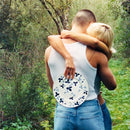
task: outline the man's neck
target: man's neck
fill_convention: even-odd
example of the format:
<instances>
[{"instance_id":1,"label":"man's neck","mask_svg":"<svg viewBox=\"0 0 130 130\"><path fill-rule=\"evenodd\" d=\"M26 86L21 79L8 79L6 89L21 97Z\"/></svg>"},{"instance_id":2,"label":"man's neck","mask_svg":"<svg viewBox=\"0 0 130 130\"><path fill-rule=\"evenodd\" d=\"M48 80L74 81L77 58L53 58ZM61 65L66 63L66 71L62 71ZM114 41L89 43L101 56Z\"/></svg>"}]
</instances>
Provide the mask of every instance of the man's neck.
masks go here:
<instances>
[{"instance_id":1,"label":"man's neck","mask_svg":"<svg viewBox=\"0 0 130 130\"><path fill-rule=\"evenodd\" d=\"M81 33L86 33L86 27L76 26L78 25L73 25L71 30L72 32ZM71 44L77 42L77 41L70 39L63 39L63 42L69 44Z\"/></svg>"},{"instance_id":2,"label":"man's neck","mask_svg":"<svg viewBox=\"0 0 130 130\"><path fill-rule=\"evenodd\" d=\"M73 25L71 31L73 32L82 33L86 33L86 28L85 27L81 27L79 26Z\"/></svg>"},{"instance_id":3,"label":"man's neck","mask_svg":"<svg viewBox=\"0 0 130 130\"><path fill-rule=\"evenodd\" d=\"M62 39L63 43L67 44L71 44L77 42L77 41L70 39Z\"/></svg>"}]
</instances>

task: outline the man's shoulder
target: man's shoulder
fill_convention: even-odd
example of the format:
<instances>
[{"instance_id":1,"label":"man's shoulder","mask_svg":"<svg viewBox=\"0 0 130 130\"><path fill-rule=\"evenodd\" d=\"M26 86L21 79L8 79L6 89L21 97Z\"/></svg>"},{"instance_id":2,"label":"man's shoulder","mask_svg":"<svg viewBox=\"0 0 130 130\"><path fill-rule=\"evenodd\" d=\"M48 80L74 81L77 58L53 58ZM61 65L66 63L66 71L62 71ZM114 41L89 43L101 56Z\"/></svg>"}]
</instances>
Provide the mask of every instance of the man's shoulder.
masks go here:
<instances>
[{"instance_id":1,"label":"man's shoulder","mask_svg":"<svg viewBox=\"0 0 130 130\"><path fill-rule=\"evenodd\" d=\"M72 39L68 38L66 39L62 39L62 42L66 44L72 44L78 42Z\"/></svg>"},{"instance_id":2,"label":"man's shoulder","mask_svg":"<svg viewBox=\"0 0 130 130\"><path fill-rule=\"evenodd\" d=\"M107 57L106 58L108 57L102 52L95 50L95 51L97 54L97 56Z\"/></svg>"},{"instance_id":3,"label":"man's shoulder","mask_svg":"<svg viewBox=\"0 0 130 130\"><path fill-rule=\"evenodd\" d=\"M50 55L51 49L53 47L50 46L46 48L45 51L45 60L48 61Z\"/></svg>"},{"instance_id":4,"label":"man's shoulder","mask_svg":"<svg viewBox=\"0 0 130 130\"><path fill-rule=\"evenodd\" d=\"M96 50L90 47L87 47L87 49L89 49L92 53L95 52L95 57L97 58L101 58L106 59L107 57L104 53Z\"/></svg>"},{"instance_id":5,"label":"man's shoulder","mask_svg":"<svg viewBox=\"0 0 130 130\"><path fill-rule=\"evenodd\" d=\"M50 52L52 47L50 46L45 49L45 54L49 53Z\"/></svg>"}]
</instances>

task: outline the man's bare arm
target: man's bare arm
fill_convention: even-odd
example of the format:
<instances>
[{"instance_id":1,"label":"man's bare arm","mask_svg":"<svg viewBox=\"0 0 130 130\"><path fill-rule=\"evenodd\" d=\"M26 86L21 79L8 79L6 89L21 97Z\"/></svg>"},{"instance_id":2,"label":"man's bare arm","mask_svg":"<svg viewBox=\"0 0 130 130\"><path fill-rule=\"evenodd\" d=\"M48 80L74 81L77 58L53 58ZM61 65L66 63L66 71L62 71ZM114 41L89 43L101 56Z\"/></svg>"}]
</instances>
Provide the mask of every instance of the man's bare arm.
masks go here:
<instances>
[{"instance_id":1,"label":"man's bare arm","mask_svg":"<svg viewBox=\"0 0 130 130\"><path fill-rule=\"evenodd\" d=\"M105 55L101 54L103 55L98 55L99 57L100 62L99 65L99 74L104 85L110 90L114 90L116 87L117 86L115 78L110 69L108 65L108 60Z\"/></svg>"}]
</instances>

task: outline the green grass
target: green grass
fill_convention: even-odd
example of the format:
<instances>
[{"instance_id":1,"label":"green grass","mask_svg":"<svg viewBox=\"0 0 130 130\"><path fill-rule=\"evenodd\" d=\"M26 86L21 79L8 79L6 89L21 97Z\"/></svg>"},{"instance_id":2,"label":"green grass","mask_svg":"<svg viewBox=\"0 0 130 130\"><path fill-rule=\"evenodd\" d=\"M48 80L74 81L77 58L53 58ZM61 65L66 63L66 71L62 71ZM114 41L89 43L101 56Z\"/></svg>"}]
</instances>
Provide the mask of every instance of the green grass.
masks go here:
<instances>
[{"instance_id":1,"label":"green grass","mask_svg":"<svg viewBox=\"0 0 130 130\"><path fill-rule=\"evenodd\" d=\"M117 88L113 91L110 91L103 87L102 89L103 93L103 97L104 97L107 103L108 108L110 111L112 119L113 129L114 130L126 130L130 129L130 106L129 102L130 96L130 79L129 81L130 74L130 70L129 59L111 59L109 65L112 71L115 76L117 84Z\"/></svg>"},{"instance_id":2,"label":"green grass","mask_svg":"<svg viewBox=\"0 0 130 130\"><path fill-rule=\"evenodd\" d=\"M111 59L109 63L109 65L112 71L115 76L117 83L117 88L113 91L111 91L107 90L103 85L102 90L102 94L106 102L112 118L112 122L113 128L112 130L129 130L130 128L130 107L129 103L130 95L129 89L130 91L130 79L129 81L130 74L130 70L129 59ZM44 98L43 106L45 109L46 115L45 120L41 120L40 124L39 125L44 128L48 129L53 130L53 121L55 105L55 100L56 99L52 98L52 93L51 95L49 94L51 96L50 98L46 92L40 94L45 97ZM4 94L4 91L1 91L2 90L3 90L2 86L6 86L5 88L9 91L7 91L9 94L11 86L8 83L1 79L1 81L4 81L1 83L0 91ZM19 125L17 121L15 124L15 125ZM0 100L1 105L2 104L2 100ZM46 78L45 76L42 77ZM2 97L2 93L1 92L1 95ZM47 81L47 79L44 80ZM47 85L46 82L45 85ZM38 107L43 107L41 106L40 106ZM24 122L23 125L24 127ZM49 89L49 86L48 87ZM40 113L40 110L39 111Z\"/></svg>"}]
</instances>

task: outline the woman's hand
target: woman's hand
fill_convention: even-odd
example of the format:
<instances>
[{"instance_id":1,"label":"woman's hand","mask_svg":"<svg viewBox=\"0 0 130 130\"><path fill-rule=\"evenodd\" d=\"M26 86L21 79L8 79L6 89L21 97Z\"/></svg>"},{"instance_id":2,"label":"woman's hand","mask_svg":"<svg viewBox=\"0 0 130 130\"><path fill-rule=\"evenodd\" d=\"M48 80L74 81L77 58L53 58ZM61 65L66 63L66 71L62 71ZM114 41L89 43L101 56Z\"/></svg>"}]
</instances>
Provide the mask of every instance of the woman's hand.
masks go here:
<instances>
[{"instance_id":1,"label":"woman's hand","mask_svg":"<svg viewBox=\"0 0 130 130\"><path fill-rule=\"evenodd\" d=\"M65 39L66 38L70 38L70 34L71 36L72 32L68 30L63 30L61 33L61 38Z\"/></svg>"},{"instance_id":2,"label":"woman's hand","mask_svg":"<svg viewBox=\"0 0 130 130\"><path fill-rule=\"evenodd\" d=\"M65 78L71 79L69 78L73 79L75 74L75 68L72 57L70 56L66 58L65 59L65 70L64 74Z\"/></svg>"}]
</instances>

